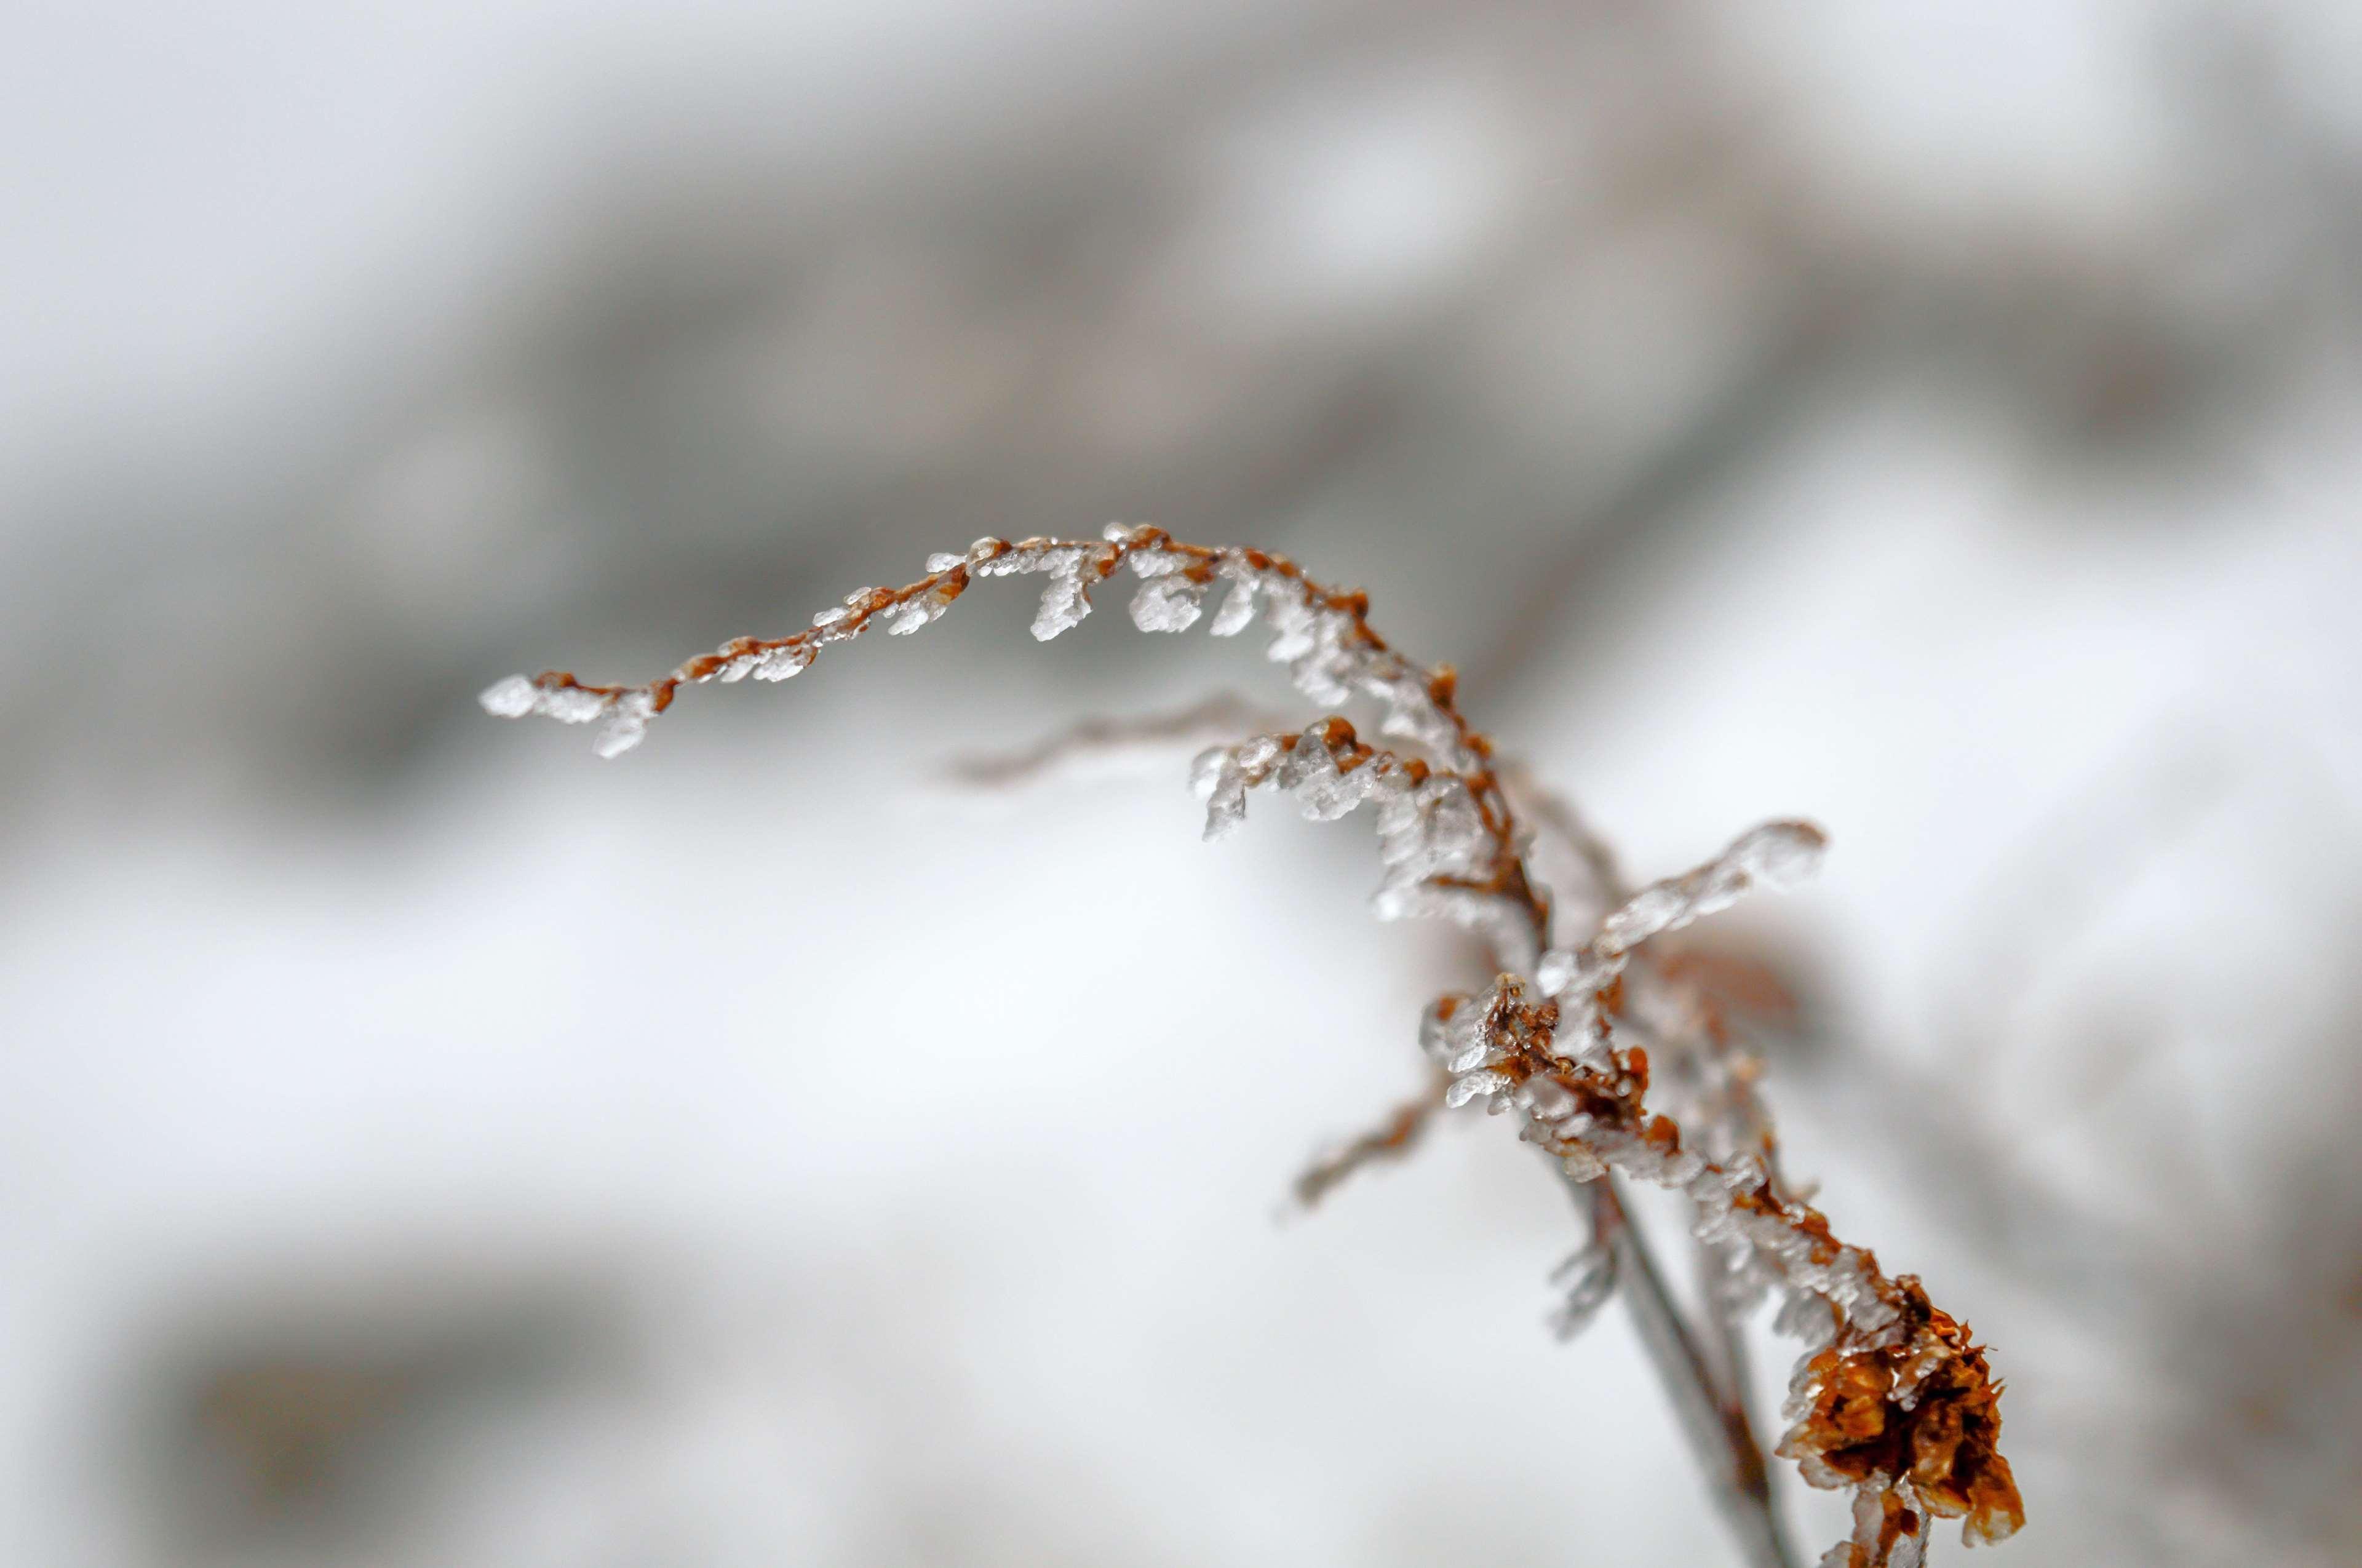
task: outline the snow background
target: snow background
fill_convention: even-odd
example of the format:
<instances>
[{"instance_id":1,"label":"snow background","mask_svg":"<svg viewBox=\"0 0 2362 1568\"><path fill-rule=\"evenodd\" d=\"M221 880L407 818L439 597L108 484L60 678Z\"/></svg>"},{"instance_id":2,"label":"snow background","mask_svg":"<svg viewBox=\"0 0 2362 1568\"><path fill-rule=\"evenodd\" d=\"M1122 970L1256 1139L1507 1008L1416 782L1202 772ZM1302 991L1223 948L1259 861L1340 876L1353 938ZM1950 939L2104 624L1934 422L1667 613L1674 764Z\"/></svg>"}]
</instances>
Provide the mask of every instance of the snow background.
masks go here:
<instances>
[{"instance_id":1,"label":"snow background","mask_svg":"<svg viewBox=\"0 0 2362 1568\"><path fill-rule=\"evenodd\" d=\"M474 692L515 668L637 679L741 630L776 631L980 532L1088 534L1111 516L1274 547L1373 593L1375 621L1420 657L1457 661L1479 722L1580 801L1641 876L1677 871L1765 816L1810 814L1834 839L1816 886L1718 919L1710 938L1780 974L1802 1012L1768 1048L1773 1106L1831 1215L1995 1344L2030 1524L2011 1562L2349 1562L2362 1540L2362 1191L2352 954L2362 852L2360 27L2336 4L1738 6L680 5L209 6L13 3L0 92L0 1556L94 1565L1714 1562L1725 1549L1619 1318L1555 1345L1544 1274L1575 1242L1562 1202L1499 1126L1462 1126L1290 1224L1272 1220L1302 1159L1416 1087L1415 1014L1470 962L1448 933L1369 923L1367 827L1262 819L1206 849L1176 756L977 800L942 784L943 759L1228 689L1292 712L1282 678L1236 646L1136 635L1119 609L1036 648L1027 585L985 583L922 637L866 640L790 687L691 692L625 760L598 764L582 733L485 721ZM1806 1542L1837 1538L1831 1501L1789 1487Z\"/></svg>"}]
</instances>

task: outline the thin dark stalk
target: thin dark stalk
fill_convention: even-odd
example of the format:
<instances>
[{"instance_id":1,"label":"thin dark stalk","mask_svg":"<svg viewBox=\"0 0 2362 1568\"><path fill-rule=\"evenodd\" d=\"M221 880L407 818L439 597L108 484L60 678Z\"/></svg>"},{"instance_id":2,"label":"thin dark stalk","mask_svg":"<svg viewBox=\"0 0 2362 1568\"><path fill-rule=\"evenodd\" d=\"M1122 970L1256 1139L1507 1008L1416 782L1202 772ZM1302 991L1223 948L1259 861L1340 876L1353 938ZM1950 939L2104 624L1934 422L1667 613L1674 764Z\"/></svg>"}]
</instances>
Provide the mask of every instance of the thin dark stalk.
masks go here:
<instances>
[{"instance_id":1,"label":"thin dark stalk","mask_svg":"<svg viewBox=\"0 0 2362 1568\"><path fill-rule=\"evenodd\" d=\"M1614 1247L1621 1293L1675 1413L1677 1424L1709 1486L1715 1503L1750 1568L1795 1568L1795 1561L1772 1502L1767 1467L1741 1401L1725 1394L1705 1354L1678 1309L1650 1247L1626 1209L1613 1176L1604 1176L1587 1184L1566 1179L1580 1211L1587 1213L1595 1239Z\"/></svg>"},{"instance_id":2,"label":"thin dark stalk","mask_svg":"<svg viewBox=\"0 0 2362 1568\"><path fill-rule=\"evenodd\" d=\"M1757 1455L1755 1469L1764 1491L1763 1505L1775 1543L1785 1551L1784 1527L1774 1473L1760 1458L1764 1451L1751 1421L1751 1360L1742 1323L1729 1299L1725 1274L1715 1253L1702 1242L1695 1247L1700 1273L1700 1292L1706 1321L1708 1346L1719 1374L1725 1419L1732 1429L1734 1448Z\"/></svg>"}]
</instances>

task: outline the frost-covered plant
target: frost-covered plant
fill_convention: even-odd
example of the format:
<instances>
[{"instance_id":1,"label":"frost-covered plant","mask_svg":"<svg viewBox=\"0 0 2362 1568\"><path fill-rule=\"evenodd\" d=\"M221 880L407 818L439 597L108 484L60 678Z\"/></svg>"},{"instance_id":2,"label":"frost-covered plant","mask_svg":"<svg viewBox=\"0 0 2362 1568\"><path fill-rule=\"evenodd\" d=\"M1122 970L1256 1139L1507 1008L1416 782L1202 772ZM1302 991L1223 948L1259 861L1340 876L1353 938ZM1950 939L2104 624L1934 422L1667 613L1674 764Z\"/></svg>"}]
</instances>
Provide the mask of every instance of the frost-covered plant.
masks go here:
<instances>
[{"instance_id":1,"label":"frost-covered plant","mask_svg":"<svg viewBox=\"0 0 2362 1568\"><path fill-rule=\"evenodd\" d=\"M1385 873L1374 904L1382 919L1439 914L1473 929L1491 946L1496 973L1487 985L1429 1006L1419 1042L1438 1068L1438 1090L1306 1174L1297 1190L1308 1204L1362 1165L1407 1150L1438 1104L1506 1114L1552 1162L1590 1220L1591 1243L1569 1260L1560 1328L1570 1333L1620 1288L1746 1556L1765 1568L1789 1562L1745 1398L1741 1318L1768 1294L1779 1298L1778 1329L1802 1341L1778 1448L1814 1486L1853 1491L1854 1532L1821 1559L1826 1568L1916 1568L1933 1518L1960 1518L1970 1543L2003 1540L2022 1524L2022 1507L1998 1445L1998 1387L1965 1327L1932 1306L1915 1276L1884 1275L1869 1251L1844 1243L1784 1178L1752 1058L1736 1048L1717 1012L1671 966L1650 961L1650 940L1729 905L1755 885L1783 886L1812 872L1825 844L1816 827L1792 820L1761 824L1689 873L1629 892L1617 884L1611 858L1561 804L1540 796L1526 809L1589 867L1586 929L1562 936L1551 895L1532 872L1535 835L1521 818L1507 770L1457 707L1453 671L1410 662L1368 625L1366 596L1322 588L1285 558L1255 549L1185 545L1158 528L1116 525L1099 541L980 538L964 554L937 554L916 583L857 591L790 636L738 639L641 687L591 686L562 671L503 679L481 695L490 712L599 723L602 756L629 750L685 685L789 678L874 626L906 635L939 618L977 577L1046 576L1032 633L1046 641L1084 620L1091 590L1127 565L1140 580L1130 611L1142 631L1186 631L1221 589L1210 630L1227 637L1263 621L1300 690L1321 704L1374 703L1391 746L1371 745L1342 715L1204 751L1191 770L1210 839L1238 824L1254 790L1285 791L1314 820L1335 820L1369 806ZM1679 1308L1618 1194L1619 1178L1648 1182L1685 1198L1708 1273L1703 1325Z\"/></svg>"}]
</instances>

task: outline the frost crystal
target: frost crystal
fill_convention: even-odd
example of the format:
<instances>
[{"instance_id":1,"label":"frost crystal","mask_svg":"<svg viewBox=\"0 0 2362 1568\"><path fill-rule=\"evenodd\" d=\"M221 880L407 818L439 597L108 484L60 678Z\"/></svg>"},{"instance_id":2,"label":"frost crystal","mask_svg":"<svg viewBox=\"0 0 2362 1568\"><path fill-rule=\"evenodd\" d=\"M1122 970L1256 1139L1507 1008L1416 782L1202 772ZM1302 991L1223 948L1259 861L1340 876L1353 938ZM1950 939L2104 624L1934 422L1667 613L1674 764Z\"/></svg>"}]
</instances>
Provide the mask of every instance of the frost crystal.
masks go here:
<instances>
[{"instance_id":1,"label":"frost crystal","mask_svg":"<svg viewBox=\"0 0 2362 1568\"><path fill-rule=\"evenodd\" d=\"M959 585L947 579L885 611L886 628L889 635L910 635L941 618L957 596Z\"/></svg>"},{"instance_id":2,"label":"frost crystal","mask_svg":"<svg viewBox=\"0 0 2362 1568\"><path fill-rule=\"evenodd\" d=\"M1053 549L1046 541L1029 540L1005 546L1005 541L988 538L978 540L971 551L972 569L977 575L987 577L1017 575L1047 569L1054 558L1063 558L1073 554L1071 549Z\"/></svg>"},{"instance_id":3,"label":"frost crystal","mask_svg":"<svg viewBox=\"0 0 2362 1568\"><path fill-rule=\"evenodd\" d=\"M1276 663L1290 663L1308 656L1317 645L1315 628L1317 614L1300 586L1285 582L1271 594L1267 619L1275 635L1266 650L1266 657Z\"/></svg>"},{"instance_id":4,"label":"frost crystal","mask_svg":"<svg viewBox=\"0 0 2362 1568\"><path fill-rule=\"evenodd\" d=\"M1439 873L1473 873L1486 844L1481 816L1462 780L1440 775L1428 778L1412 790L1387 798L1382 804L1379 821L1380 852L1389 885L1419 881Z\"/></svg>"},{"instance_id":5,"label":"frost crystal","mask_svg":"<svg viewBox=\"0 0 2362 1568\"><path fill-rule=\"evenodd\" d=\"M752 672L756 679L774 682L786 680L800 673L813 662L816 649L810 643L791 642L768 650L758 657Z\"/></svg>"},{"instance_id":6,"label":"frost crystal","mask_svg":"<svg viewBox=\"0 0 2362 1568\"><path fill-rule=\"evenodd\" d=\"M1203 838L1209 842L1226 835L1244 820L1248 778L1232 748L1216 746L1202 753L1193 762L1191 784L1208 809Z\"/></svg>"},{"instance_id":7,"label":"frost crystal","mask_svg":"<svg viewBox=\"0 0 2362 1568\"><path fill-rule=\"evenodd\" d=\"M1368 797L1378 777L1374 766L1367 763L1348 771L1340 770L1332 761L1329 767L1311 770L1295 790L1302 811L1309 821L1327 822L1339 820L1350 813Z\"/></svg>"},{"instance_id":8,"label":"frost crystal","mask_svg":"<svg viewBox=\"0 0 2362 1568\"><path fill-rule=\"evenodd\" d=\"M1283 580L1270 590L1267 619L1276 634L1266 653L1271 660L1288 664L1293 681L1309 699L1327 704L1339 704L1350 698L1358 668L1348 640L1355 626L1352 617L1318 602L1301 584Z\"/></svg>"},{"instance_id":9,"label":"frost crystal","mask_svg":"<svg viewBox=\"0 0 2362 1568\"><path fill-rule=\"evenodd\" d=\"M520 718L534 712L538 694L534 683L524 675L513 675L491 686L479 695L480 704L491 715L508 718Z\"/></svg>"},{"instance_id":10,"label":"frost crystal","mask_svg":"<svg viewBox=\"0 0 2362 1568\"><path fill-rule=\"evenodd\" d=\"M926 561L926 569L931 574L942 573L965 564L968 558L961 553L937 552L930 555Z\"/></svg>"},{"instance_id":11,"label":"frost crystal","mask_svg":"<svg viewBox=\"0 0 2362 1568\"><path fill-rule=\"evenodd\" d=\"M1032 636L1045 643L1083 622L1091 609L1085 582L1083 558L1068 551L1056 557L1047 567L1052 578L1043 591L1037 613L1032 624Z\"/></svg>"},{"instance_id":12,"label":"frost crystal","mask_svg":"<svg viewBox=\"0 0 2362 1568\"><path fill-rule=\"evenodd\" d=\"M1537 966L1536 980L1542 992L1556 999L1571 992L1595 990L1611 981L1621 966L1620 960L1597 954L1587 948L1573 951L1554 948L1543 953Z\"/></svg>"},{"instance_id":13,"label":"frost crystal","mask_svg":"<svg viewBox=\"0 0 2362 1568\"><path fill-rule=\"evenodd\" d=\"M1205 585L1177 573L1147 578L1134 595L1129 610L1135 625L1143 632L1179 632L1187 629L1199 618Z\"/></svg>"},{"instance_id":14,"label":"frost crystal","mask_svg":"<svg viewBox=\"0 0 2362 1568\"><path fill-rule=\"evenodd\" d=\"M1154 547L1139 547L1131 550L1127 558L1135 575L1144 579L1164 576L1187 570L1192 563L1191 558L1177 551Z\"/></svg>"},{"instance_id":15,"label":"frost crystal","mask_svg":"<svg viewBox=\"0 0 2362 1568\"><path fill-rule=\"evenodd\" d=\"M636 746L644 737L647 723L656 712L653 696L645 691L631 691L613 702L607 722L594 743L594 749L601 757L611 759Z\"/></svg>"},{"instance_id":16,"label":"frost crystal","mask_svg":"<svg viewBox=\"0 0 2362 1568\"><path fill-rule=\"evenodd\" d=\"M522 676L512 676L480 692L479 701L488 712L513 719L537 713L568 723L582 723L606 718L594 746L600 756L612 758L637 744L656 709L656 698L644 688L616 693L588 690L569 684L542 684Z\"/></svg>"},{"instance_id":17,"label":"frost crystal","mask_svg":"<svg viewBox=\"0 0 2362 1568\"><path fill-rule=\"evenodd\" d=\"M568 686L542 690L538 700L539 712L564 723L585 723L596 719L606 711L610 699L603 694Z\"/></svg>"},{"instance_id":18,"label":"frost crystal","mask_svg":"<svg viewBox=\"0 0 2362 1568\"><path fill-rule=\"evenodd\" d=\"M1411 740L1440 757L1454 758L1459 745L1458 731L1430 696L1428 674L1390 655L1374 662L1363 671L1358 683L1363 691L1385 708L1380 729L1386 734Z\"/></svg>"},{"instance_id":19,"label":"frost crystal","mask_svg":"<svg viewBox=\"0 0 2362 1568\"><path fill-rule=\"evenodd\" d=\"M1235 635L1251 624L1256 613L1258 591L1253 578L1242 571L1233 572L1226 569L1224 575L1231 580L1231 589L1209 627L1210 635L1222 637Z\"/></svg>"},{"instance_id":20,"label":"frost crystal","mask_svg":"<svg viewBox=\"0 0 2362 1568\"><path fill-rule=\"evenodd\" d=\"M1457 1109L1482 1096L1488 1096L1509 1087L1511 1080L1503 1075L1489 1071L1476 1071L1456 1078L1446 1091L1445 1103L1449 1108Z\"/></svg>"},{"instance_id":21,"label":"frost crystal","mask_svg":"<svg viewBox=\"0 0 2362 1568\"><path fill-rule=\"evenodd\" d=\"M1486 1024L1486 1009L1469 999L1462 999L1447 1014L1440 1005L1431 1007L1422 1020L1421 1046L1430 1057L1454 1075L1465 1073L1485 1064L1494 1053Z\"/></svg>"}]
</instances>

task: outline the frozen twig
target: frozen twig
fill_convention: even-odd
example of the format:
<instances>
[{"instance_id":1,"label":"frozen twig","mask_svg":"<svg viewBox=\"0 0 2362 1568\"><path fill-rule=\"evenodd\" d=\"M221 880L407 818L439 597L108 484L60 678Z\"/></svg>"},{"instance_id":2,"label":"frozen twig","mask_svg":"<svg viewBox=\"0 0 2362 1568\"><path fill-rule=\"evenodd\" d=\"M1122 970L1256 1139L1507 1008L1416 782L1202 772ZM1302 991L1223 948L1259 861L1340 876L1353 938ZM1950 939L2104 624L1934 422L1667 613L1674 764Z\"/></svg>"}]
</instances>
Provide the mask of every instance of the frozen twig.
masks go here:
<instances>
[{"instance_id":1,"label":"frozen twig","mask_svg":"<svg viewBox=\"0 0 2362 1568\"><path fill-rule=\"evenodd\" d=\"M1296 1204L1308 1210L1317 1206L1329 1192L1370 1165L1402 1159L1415 1150L1438 1110L1442 1110L1442 1094L1450 1079L1439 1074L1427 1090L1396 1107L1384 1122L1320 1157L1297 1176L1293 1188Z\"/></svg>"},{"instance_id":2,"label":"frozen twig","mask_svg":"<svg viewBox=\"0 0 2362 1568\"><path fill-rule=\"evenodd\" d=\"M1102 541L988 539L929 560L927 576L899 589L861 589L786 637L741 638L642 686L591 686L565 672L507 679L482 694L491 712L600 723L602 755L629 750L685 685L789 678L873 626L912 633L942 615L977 577L1045 577L1033 635L1054 638L1088 615L1091 591L1127 565L1140 580L1130 611L1142 631L1178 632L1196 624L1216 588L1227 594L1210 629L1229 636L1262 621L1299 690L1320 704L1374 703L1392 747L1370 744L1341 714L1203 751L1191 768L1210 839L1236 826L1253 790L1277 789L1323 822L1372 807L1385 873L1373 904L1382 918L1440 914L1473 928L1490 946L1497 974L1479 991L1443 997L1426 1012L1420 1043L1449 1080L1442 1103L1507 1113L1589 1202L1594 1243L1574 1260L1562 1325L1569 1330L1620 1286L1735 1535L1755 1568L1785 1564L1764 1466L1745 1410L1735 1317L1767 1290L1783 1298L1778 1326L1807 1342L1793 1375L1781 1452L1815 1485L1854 1492L1854 1534L1823 1558L1825 1568L1917 1568L1932 1516L1961 1518L1970 1540L2002 1540L2022 1523L1984 1351L1907 1275L1890 1277L1782 1181L1768 1116L1752 1091L1753 1070L1645 950L1652 940L1727 906L1758 885L1784 886L1814 869L1825 839L1809 823L1770 822L1690 871L1626 894L1605 846L1569 810L1539 809L1587 864L1598 912L1587 936L1557 945L1551 895L1528 866L1529 839L1489 743L1459 711L1454 672L1411 663L1368 624L1366 595L1321 587L1287 558L1255 549L1187 545L1155 528L1113 525ZM1720 1269L1708 1294L1716 1361L1702 1350L1613 1185L1617 1177L1655 1183L1690 1202L1696 1236ZM1362 1164L1405 1151L1427 1121L1426 1101L1314 1169L1298 1190L1308 1202ZM1652 1101L1652 1047L1666 1069Z\"/></svg>"},{"instance_id":3,"label":"frozen twig","mask_svg":"<svg viewBox=\"0 0 2362 1568\"><path fill-rule=\"evenodd\" d=\"M956 756L944 764L944 774L952 784L971 790L998 790L1025 786L1086 765L1137 757L1158 761L1179 750L1187 756L1224 736L1278 727L1281 718L1231 692L1220 692L1181 710L1133 716L1085 718L1021 749Z\"/></svg>"}]
</instances>

